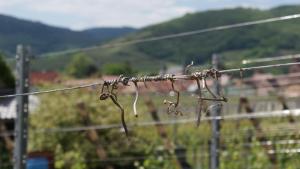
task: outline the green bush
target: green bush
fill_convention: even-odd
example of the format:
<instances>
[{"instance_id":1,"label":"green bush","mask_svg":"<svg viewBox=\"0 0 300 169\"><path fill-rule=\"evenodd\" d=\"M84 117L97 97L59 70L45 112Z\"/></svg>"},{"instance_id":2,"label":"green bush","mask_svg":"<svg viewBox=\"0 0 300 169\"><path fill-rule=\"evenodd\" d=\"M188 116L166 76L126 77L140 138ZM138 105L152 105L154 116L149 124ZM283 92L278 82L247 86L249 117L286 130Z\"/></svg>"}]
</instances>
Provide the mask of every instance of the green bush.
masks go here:
<instances>
[{"instance_id":1,"label":"green bush","mask_svg":"<svg viewBox=\"0 0 300 169\"><path fill-rule=\"evenodd\" d=\"M72 60L67 67L66 70L68 74L77 78L81 78L84 77L89 76L96 73L97 72L97 68L96 66L90 58L86 55L82 53L79 53L74 56Z\"/></svg>"},{"instance_id":2,"label":"green bush","mask_svg":"<svg viewBox=\"0 0 300 169\"><path fill-rule=\"evenodd\" d=\"M3 59L3 56L0 52L0 76L1 74L0 79L0 88L14 88L15 84L15 80L13 75L10 69Z\"/></svg>"},{"instance_id":3,"label":"green bush","mask_svg":"<svg viewBox=\"0 0 300 169\"><path fill-rule=\"evenodd\" d=\"M103 69L103 73L105 74L112 75L121 75L119 74L128 75L126 76L130 75L134 75L135 73L135 72L132 68L130 64L130 63L126 62L128 63L118 64L108 64L104 65Z\"/></svg>"}]
</instances>

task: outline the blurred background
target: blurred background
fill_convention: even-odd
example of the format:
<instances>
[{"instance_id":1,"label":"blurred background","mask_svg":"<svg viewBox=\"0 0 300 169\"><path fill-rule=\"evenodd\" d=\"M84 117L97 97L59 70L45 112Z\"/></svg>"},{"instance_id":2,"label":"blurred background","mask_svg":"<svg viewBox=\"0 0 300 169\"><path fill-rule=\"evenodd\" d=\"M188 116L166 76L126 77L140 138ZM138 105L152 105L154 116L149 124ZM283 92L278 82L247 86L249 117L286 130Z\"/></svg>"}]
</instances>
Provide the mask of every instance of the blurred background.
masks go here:
<instances>
[{"instance_id":1,"label":"blurred background","mask_svg":"<svg viewBox=\"0 0 300 169\"><path fill-rule=\"evenodd\" d=\"M220 169L295 169L300 167L300 135L299 131L300 99L300 64L294 64L300 62L300 3L296 0L246 0L242 1L226 0L153 0L149 1L129 0L122 1L110 0L12 0L0 2L0 168L7 169L15 168L40 169L158 169ZM212 113L216 102L206 101L199 105L199 91L196 80L175 81L173 90L171 81L138 83L139 96L137 103L138 118L134 117L133 106L137 91L133 82L126 86L120 85L116 94L118 101L125 110L125 118L129 132L127 138L121 123L120 110L111 100L99 101L102 86L93 84L116 79L121 75L132 77L142 77L146 75L183 74L213 68L224 70L262 66L271 65L270 68L245 70L222 74L217 83L212 77L206 80L208 87L202 90L203 97L211 97L208 88L227 98L228 102L221 102L222 106L217 114ZM180 95L178 107L179 113L168 113L164 100L177 101L175 89ZM68 88L57 92L48 92L40 95L8 96L17 93L38 92ZM197 128L196 121L200 106L202 107L202 120ZM215 85L220 86L220 91L213 90ZM284 66L271 67L278 64L291 64ZM212 63L213 58L217 58L218 63ZM188 66L193 60L193 66Z\"/></svg>"}]
</instances>

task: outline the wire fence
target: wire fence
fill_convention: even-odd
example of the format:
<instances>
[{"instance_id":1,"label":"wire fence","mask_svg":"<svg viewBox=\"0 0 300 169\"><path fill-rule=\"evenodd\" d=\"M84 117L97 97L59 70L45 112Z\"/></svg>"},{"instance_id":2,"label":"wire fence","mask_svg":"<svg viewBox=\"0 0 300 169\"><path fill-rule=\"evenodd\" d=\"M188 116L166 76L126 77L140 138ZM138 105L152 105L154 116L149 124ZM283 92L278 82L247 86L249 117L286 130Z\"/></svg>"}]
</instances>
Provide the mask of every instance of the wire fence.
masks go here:
<instances>
[{"instance_id":1,"label":"wire fence","mask_svg":"<svg viewBox=\"0 0 300 169\"><path fill-rule=\"evenodd\" d=\"M205 78L213 78L216 80L224 74L247 71L281 67L288 66L300 65L300 62L292 62L288 63L272 64L260 66L245 67L222 70L216 70L212 69L197 71L190 74L178 75L169 74L154 76L132 77L127 77L121 76L117 79L108 81L100 81L97 83L86 84L72 87L58 88L33 92L4 95L1 95L0 98L7 98L32 95L47 94L58 92L71 91L79 89L101 86L107 87L112 86L111 91L119 84L126 86L130 82L137 86L136 83L144 83L152 81L158 82L165 81L171 81L173 90L177 92L174 88L173 81L180 80L204 80L203 85L209 93L210 91L206 84ZM290 109L288 110L281 110L256 112L208 117L202 117L201 121L208 122L216 120L223 120L235 122L241 120L247 120L252 121L255 129L258 134L259 143L246 142L242 146L262 146L266 150L266 154L295 154L300 152L299 148L295 147L278 149L266 147L266 146L283 145L299 145L299 139L288 139L275 141L269 140L265 140L266 138L263 134L258 121L253 121L259 119L285 117L298 117L300 114L300 109ZM137 39L99 46L96 48L109 48L118 46L129 45L176 38L211 32L255 25L295 19L300 18L300 14L294 14L285 16L266 19L227 25L204 29L189 31L166 35L152 37L141 39ZM118 129L123 126L119 124L105 124L101 125L94 125L65 127L43 128L29 130L33 133L44 133L48 134L53 133L65 133L80 132L94 130L99 130ZM179 124L196 123L196 118L187 118L183 119L154 121L147 121L128 124L130 128L141 127L154 126L171 125L175 126ZM149 156L139 156L137 157L114 158L98 159L84 159L69 161L65 163L69 165L73 163L87 163L104 162L117 163L127 161L142 161L149 158ZM285 56L274 59L263 59L255 61L246 61L249 62L264 62L278 60L295 58L297 56ZM121 107L115 99L114 101L115 93L112 92L104 93L102 91L101 96L105 99L110 97L119 108ZM18 135L13 131L1 132L0 137L10 137ZM191 154L181 154L177 155L172 154L171 158L183 159L187 158ZM197 156L197 158L212 156L207 153L194 153L193 156ZM227 154L227 156L235 153L230 153L229 150L223 150L221 154ZM286 128L287 131L296 131L298 127L294 127ZM215 97L207 100L212 101L223 101ZM97 47L79 49L80 51L93 49ZM235 133L238 135L243 137L248 133ZM271 129L274 132L282 131L284 129ZM234 134L223 135L224 139L230 136L232 137ZM177 105L170 101L170 107L175 105L177 109ZM210 109L214 106L218 106L221 104L214 104L208 108ZM52 164L56 162L55 160L48 162ZM137 92L135 104L138 98L138 92ZM37 166L45 164L36 163ZM66 53L77 51L76 49ZM187 114L195 114L193 111ZM171 142L177 143L175 139ZM226 157L221 160L226 161Z\"/></svg>"},{"instance_id":2,"label":"wire fence","mask_svg":"<svg viewBox=\"0 0 300 169\"><path fill-rule=\"evenodd\" d=\"M35 95L42 94L46 94L55 92L59 92L73 90L98 86L104 84L104 82L98 82L100 83L95 83L82 85L71 87L55 89L33 92L17 94L3 95L0 96L0 98L6 98L20 96ZM287 66L300 65L300 62L289 62L291 63L287 63L268 65L261 66L247 67L239 68L223 70L217 71L217 73L223 74L237 72L245 71L256 70L271 68L275 68ZM132 82L134 78L136 82L140 82L157 81L164 81L168 80L168 78L164 78L164 75L160 75L158 76L146 76L138 78L136 77L132 77L128 79L126 79L127 83L131 81ZM174 75L171 77L175 80L192 80L195 78L191 75ZM119 79L117 79L112 81L112 82L117 80ZM122 83L124 82L119 81Z\"/></svg>"},{"instance_id":3,"label":"wire fence","mask_svg":"<svg viewBox=\"0 0 300 169\"><path fill-rule=\"evenodd\" d=\"M295 109L293 110L281 110L275 111L259 112L248 114L249 113L237 114L229 115L213 117L204 117L203 116L202 121L211 121L215 119L220 120L227 120L225 121L232 120L243 120L261 118L285 117L296 117L300 116L300 109ZM108 124L104 125L82 126L71 127L55 128L48 128L32 129L31 132L38 133L48 133L46 134L53 133L62 132L66 133L71 132L80 132L90 130L103 130L120 128L123 127L119 124ZM193 118L189 118L187 119L165 120L160 122L150 121L140 122L136 123L128 124L128 126L133 128L138 127L143 127L159 125L171 125L176 124L195 123L197 119ZM10 132L2 133L0 136L12 136L14 135L14 131L8 131ZM188 113L191 114L196 114L194 113Z\"/></svg>"}]
</instances>

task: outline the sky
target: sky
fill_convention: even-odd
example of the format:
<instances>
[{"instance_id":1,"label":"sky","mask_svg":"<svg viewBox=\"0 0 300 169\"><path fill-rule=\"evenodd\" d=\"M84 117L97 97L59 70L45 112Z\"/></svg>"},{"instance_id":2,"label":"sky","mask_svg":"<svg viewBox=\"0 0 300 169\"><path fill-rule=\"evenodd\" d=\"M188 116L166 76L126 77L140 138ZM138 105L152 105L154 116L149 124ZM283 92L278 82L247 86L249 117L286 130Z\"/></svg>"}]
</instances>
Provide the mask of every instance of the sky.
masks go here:
<instances>
[{"instance_id":1,"label":"sky","mask_svg":"<svg viewBox=\"0 0 300 169\"><path fill-rule=\"evenodd\" d=\"M267 9L276 6L287 4L300 4L300 0L0 0L0 14L4 14L30 20L42 22L51 25L69 28L76 30L80 30L95 27L116 27L129 26L138 28L157 23L169 20L173 18L179 17L187 13L216 9L239 7L241 6L254 8Z\"/></svg>"}]
</instances>

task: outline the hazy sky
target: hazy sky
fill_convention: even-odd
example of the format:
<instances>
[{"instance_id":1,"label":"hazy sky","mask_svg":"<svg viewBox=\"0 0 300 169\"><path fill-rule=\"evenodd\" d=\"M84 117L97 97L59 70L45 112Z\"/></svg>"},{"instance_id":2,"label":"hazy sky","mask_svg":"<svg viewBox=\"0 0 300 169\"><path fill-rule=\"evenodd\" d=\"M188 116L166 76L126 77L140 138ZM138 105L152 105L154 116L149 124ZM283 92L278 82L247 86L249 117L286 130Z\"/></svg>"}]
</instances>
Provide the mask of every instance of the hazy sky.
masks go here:
<instances>
[{"instance_id":1,"label":"hazy sky","mask_svg":"<svg viewBox=\"0 0 300 169\"><path fill-rule=\"evenodd\" d=\"M220 0L0 0L0 14L5 14L27 19L44 22L44 23L58 26L67 27L78 30L91 27L112 26L126 26L141 27L171 19L182 15L188 12L201 11L211 9L229 8L238 6L262 8L268 8L284 4L300 4L300 0Z\"/></svg>"}]
</instances>

